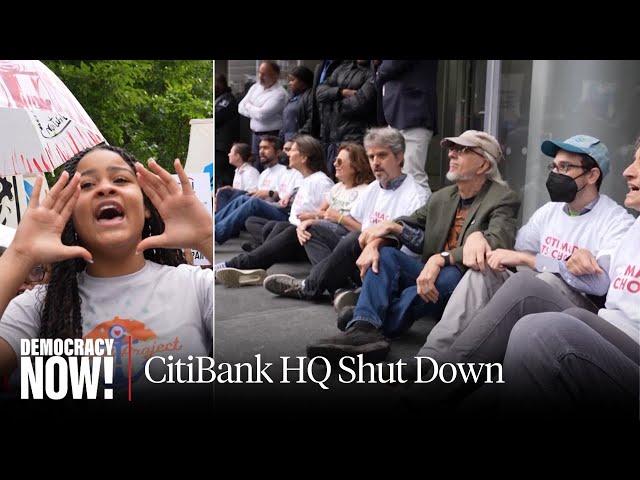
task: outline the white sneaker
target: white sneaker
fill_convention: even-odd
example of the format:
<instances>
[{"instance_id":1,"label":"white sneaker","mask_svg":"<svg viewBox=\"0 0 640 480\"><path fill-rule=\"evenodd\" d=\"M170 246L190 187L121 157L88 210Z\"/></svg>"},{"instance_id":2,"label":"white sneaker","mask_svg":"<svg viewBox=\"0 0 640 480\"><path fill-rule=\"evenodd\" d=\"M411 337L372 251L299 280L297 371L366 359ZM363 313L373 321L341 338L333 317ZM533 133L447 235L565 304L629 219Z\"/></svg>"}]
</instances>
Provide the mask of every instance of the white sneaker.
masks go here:
<instances>
[{"instance_id":1,"label":"white sneaker","mask_svg":"<svg viewBox=\"0 0 640 480\"><path fill-rule=\"evenodd\" d=\"M242 270L234 268L224 268L216 271L216 280L223 284L229 288L236 288L244 286L249 286L262 285L266 275L266 271L262 269Z\"/></svg>"}]
</instances>

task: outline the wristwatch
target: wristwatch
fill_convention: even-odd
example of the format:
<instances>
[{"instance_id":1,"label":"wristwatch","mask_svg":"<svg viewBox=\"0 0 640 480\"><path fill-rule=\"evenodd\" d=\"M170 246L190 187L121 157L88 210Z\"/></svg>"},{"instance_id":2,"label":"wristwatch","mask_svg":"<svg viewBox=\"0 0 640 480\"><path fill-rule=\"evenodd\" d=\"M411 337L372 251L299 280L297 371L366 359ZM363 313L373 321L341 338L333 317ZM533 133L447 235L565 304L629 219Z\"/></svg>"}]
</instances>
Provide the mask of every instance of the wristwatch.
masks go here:
<instances>
[{"instance_id":1,"label":"wristwatch","mask_svg":"<svg viewBox=\"0 0 640 480\"><path fill-rule=\"evenodd\" d=\"M276 193L272 190L269 190L268 195L271 198L273 198L275 194Z\"/></svg>"},{"instance_id":2,"label":"wristwatch","mask_svg":"<svg viewBox=\"0 0 640 480\"><path fill-rule=\"evenodd\" d=\"M450 252L446 251L444 251L439 254L443 257L443 258L445 262L445 266L448 265L450 265L450 260L451 256Z\"/></svg>"}]
</instances>

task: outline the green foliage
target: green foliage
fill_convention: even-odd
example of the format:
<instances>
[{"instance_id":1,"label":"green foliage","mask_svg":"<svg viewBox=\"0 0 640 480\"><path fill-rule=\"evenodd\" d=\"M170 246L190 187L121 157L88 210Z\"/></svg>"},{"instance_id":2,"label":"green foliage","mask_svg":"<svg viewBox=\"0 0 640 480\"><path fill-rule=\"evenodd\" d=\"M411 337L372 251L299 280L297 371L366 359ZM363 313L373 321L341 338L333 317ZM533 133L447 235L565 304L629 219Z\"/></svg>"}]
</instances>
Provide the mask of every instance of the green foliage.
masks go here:
<instances>
[{"instance_id":1,"label":"green foliage","mask_svg":"<svg viewBox=\"0 0 640 480\"><path fill-rule=\"evenodd\" d=\"M85 61L50 60L44 62L66 85L90 116L109 144L122 147L134 154L145 165L148 158L153 157L165 168L173 173L173 160L178 157L184 162L187 156L190 128L189 120L195 118L211 118L213 114L213 61L127 60Z\"/></svg>"}]
</instances>

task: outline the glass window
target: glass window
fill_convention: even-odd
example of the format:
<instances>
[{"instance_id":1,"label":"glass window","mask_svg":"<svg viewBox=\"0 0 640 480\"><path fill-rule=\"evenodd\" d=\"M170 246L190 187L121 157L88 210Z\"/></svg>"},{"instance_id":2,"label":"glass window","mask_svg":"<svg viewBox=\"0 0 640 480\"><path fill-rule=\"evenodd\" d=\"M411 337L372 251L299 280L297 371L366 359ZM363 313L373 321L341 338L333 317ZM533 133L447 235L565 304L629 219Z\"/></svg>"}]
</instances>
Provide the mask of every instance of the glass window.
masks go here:
<instances>
[{"instance_id":1,"label":"glass window","mask_svg":"<svg viewBox=\"0 0 640 480\"><path fill-rule=\"evenodd\" d=\"M548 138L563 139L581 133L600 138L609 148L611 169L600 190L621 204L628 188L621 174L631 161L634 143L640 131L640 61L516 61L502 61L500 93L499 138L505 150L504 176L523 199L522 217L527 220L534 211L549 200L545 185L548 160L540 151L540 144Z\"/></svg>"}]
</instances>

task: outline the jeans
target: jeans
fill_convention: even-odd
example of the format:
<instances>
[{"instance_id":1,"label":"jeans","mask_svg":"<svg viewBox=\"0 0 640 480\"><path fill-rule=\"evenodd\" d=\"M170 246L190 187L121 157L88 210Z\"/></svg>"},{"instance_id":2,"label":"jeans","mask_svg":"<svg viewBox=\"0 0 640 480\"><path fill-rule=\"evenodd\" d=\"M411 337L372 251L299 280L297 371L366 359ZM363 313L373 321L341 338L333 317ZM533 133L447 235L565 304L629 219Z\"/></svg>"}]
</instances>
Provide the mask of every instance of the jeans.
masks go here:
<instances>
[{"instance_id":1,"label":"jeans","mask_svg":"<svg viewBox=\"0 0 640 480\"><path fill-rule=\"evenodd\" d=\"M550 414L562 416L586 415L589 419L614 416L632 418L637 422L638 412L640 346L631 338L603 319L584 309L571 308L562 312L540 313L523 317L512 330L504 361L504 377L506 384L501 392L504 411L516 413L526 412L546 417Z\"/></svg>"},{"instance_id":2,"label":"jeans","mask_svg":"<svg viewBox=\"0 0 640 480\"><path fill-rule=\"evenodd\" d=\"M215 214L215 223L221 221L229 216L237 209L246 202L253 198L248 195L240 195L233 199L225 206L217 210Z\"/></svg>"},{"instance_id":3,"label":"jeans","mask_svg":"<svg viewBox=\"0 0 640 480\"><path fill-rule=\"evenodd\" d=\"M440 317L451 294L462 277L462 271L456 266L445 266L440 272L434 284L440 295L436 303L426 303L417 293L416 280L425 266L422 262L392 247L383 247L380 251L378 274L369 269L364 278L362 289L353 317L348 326L357 321L366 321L383 330L384 334L389 337L397 336L408 330L415 320L427 315L438 318Z\"/></svg>"},{"instance_id":4,"label":"jeans","mask_svg":"<svg viewBox=\"0 0 640 480\"><path fill-rule=\"evenodd\" d=\"M222 209L227 205L234 199L247 193L243 190L231 188L218 191L216 195L216 212Z\"/></svg>"},{"instance_id":5,"label":"jeans","mask_svg":"<svg viewBox=\"0 0 640 480\"><path fill-rule=\"evenodd\" d=\"M245 197L239 197L233 201L219 213L225 215L222 219L218 220L218 214L216 214L215 233L215 239L216 243L221 244L225 242L230 238L238 236L246 221L251 216L257 216L273 220L287 221L288 217L286 211L271 204L257 198L249 197L245 201ZM236 208L229 212L223 213L227 209L233 206L236 201L241 201Z\"/></svg>"}]
</instances>

